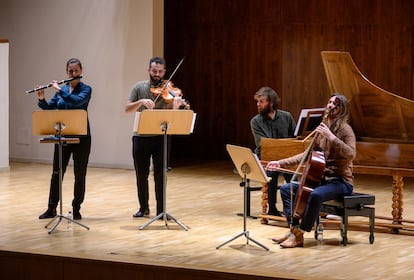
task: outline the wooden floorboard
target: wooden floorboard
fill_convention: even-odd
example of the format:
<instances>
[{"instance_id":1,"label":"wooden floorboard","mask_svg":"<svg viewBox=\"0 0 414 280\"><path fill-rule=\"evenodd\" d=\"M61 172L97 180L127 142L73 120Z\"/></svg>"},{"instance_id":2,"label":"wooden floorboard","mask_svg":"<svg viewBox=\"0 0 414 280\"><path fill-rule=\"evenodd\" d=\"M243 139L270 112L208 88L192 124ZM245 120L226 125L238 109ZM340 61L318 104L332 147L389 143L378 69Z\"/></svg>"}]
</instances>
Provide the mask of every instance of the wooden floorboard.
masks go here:
<instances>
[{"instance_id":1,"label":"wooden floorboard","mask_svg":"<svg viewBox=\"0 0 414 280\"><path fill-rule=\"evenodd\" d=\"M60 258L81 259L136 266L153 266L160 268L188 269L204 273L221 273L280 278L309 279L411 279L414 275L414 231L402 230L397 234L390 234L388 228L376 229L374 244L370 244L368 231L355 229L348 232L348 245L342 247L339 230L326 230L322 245L313 239L313 233L305 234L305 248L283 249L271 242L271 238L285 234L287 229L280 223L261 224L259 220L248 218L246 226L252 238L270 249L268 252L253 242L248 243L244 235L218 249L218 245L243 232L243 218L235 214L243 211L243 189L239 186L241 177L233 173L231 162L205 162L201 163L180 163L167 173L167 211L190 229L186 231L171 220L167 226L161 221L155 221L143 230L138 228L148 222L149 218L133 219L132 215L138 208L134 171L122 169L88 168L86 198L81 210L83 218L80 222L88 226L90 231L74 224L72 231L68 230L64 221L50 235L45 227L49 220L39 220L38 216L46 209L52 165L32 163L11 163L10 171L0 171L0 224L0 250L4 251L2 266L9 265L9 270L16 264L4 262L13 254L19 253ZM383 176L356 175L356 191L376 194L376 215L391 216L391 178ZM403 219L414 220L414 181L406 178L404 189ZM63 183L63 213L70 211L73 189L73 169L69 167ZM260 191L251 192L251 215L261 215ZM150 185L150 196L151 218L155 213L154 188L151 178ZM57 279L54 274L59 272L44 271L46 279ZM234 279L216 274L210 274L210 279ZM118 276L122 279L122 268ZM278 206L281 210L279 197Z\"/></svg>"}]
</instances>

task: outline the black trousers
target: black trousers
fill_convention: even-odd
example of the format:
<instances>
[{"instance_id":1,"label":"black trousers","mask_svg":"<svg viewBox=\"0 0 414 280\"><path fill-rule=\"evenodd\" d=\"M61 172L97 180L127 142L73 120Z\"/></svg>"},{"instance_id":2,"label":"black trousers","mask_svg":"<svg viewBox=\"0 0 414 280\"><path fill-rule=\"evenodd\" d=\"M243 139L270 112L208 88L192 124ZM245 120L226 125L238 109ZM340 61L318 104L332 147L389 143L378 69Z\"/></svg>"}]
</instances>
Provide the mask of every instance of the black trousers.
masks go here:
<instances>
[{"instance_id":1,"label":"black trousers","mask_svg":"<svg viewBox=\"0 0 414 280\"><path fill-rule=\"evenodd\" d=\"M136 178L138 197L141 212L149 209L149 186L148 179L150 171L150 161L152 156L154 170L153 171L154 175L155 193L157 205L157 214L163 213L163 191L164 179L163 166L164 136L153 136L149 137L133 136L132 140L133 144L133 154L134 166L136 174Z\"/></svg>"},{"instance_id":2,"label":"black trousers","mask_svg":"<svg viewBox=\"0 0 414 280\"><path fill-rule=\"evenodd\" d=\"M81 205L84 200L87 168L91 146L91 137L80 137L80 144L68 144L62 146L62 171L64 175L71 156L73 157L74 169L74 196L72 204L74 210L79 210ZM48 207L51 208L56 208L59 201L59 145L55 144L54 148L53 169L50 186L49 200Z\"/></svg>"}]
</instances>

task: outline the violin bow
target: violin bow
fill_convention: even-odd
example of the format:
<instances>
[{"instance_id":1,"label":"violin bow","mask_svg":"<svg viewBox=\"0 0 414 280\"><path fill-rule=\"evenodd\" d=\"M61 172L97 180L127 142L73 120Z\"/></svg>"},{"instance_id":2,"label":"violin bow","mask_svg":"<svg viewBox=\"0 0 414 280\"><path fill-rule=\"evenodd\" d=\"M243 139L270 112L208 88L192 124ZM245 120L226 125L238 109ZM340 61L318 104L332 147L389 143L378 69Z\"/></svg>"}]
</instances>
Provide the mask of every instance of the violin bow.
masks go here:
<instances>
[{"instance_id":1,"label":"violin bow","mask_svg":"<svg viewBox=\"0 0 414 280\"><path fill-rule=\"evenodd\" d=\"M170 76L166 81L166 82L163 87L161 92L163 92L166 88L168 85L168 84L178 69L182 63L185 57L183 57L178 64L171 75ZM156 102L160 95L161 94L158 94L154 101L155 102Z\"/></svg>"}]
</instances>

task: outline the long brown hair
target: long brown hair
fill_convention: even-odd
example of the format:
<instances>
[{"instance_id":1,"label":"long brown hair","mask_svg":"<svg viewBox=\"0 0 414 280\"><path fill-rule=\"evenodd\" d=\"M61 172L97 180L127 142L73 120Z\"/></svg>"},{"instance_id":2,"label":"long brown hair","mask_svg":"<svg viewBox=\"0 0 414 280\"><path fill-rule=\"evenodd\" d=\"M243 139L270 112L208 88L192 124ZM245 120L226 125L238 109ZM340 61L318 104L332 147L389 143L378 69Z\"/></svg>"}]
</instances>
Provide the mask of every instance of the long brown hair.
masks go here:
<instances>
[{"instance_id":1,"label":"long brown hair","mask_svg":"<svg viewBox=\"0 0 414 280\"><path fill-rule=\"evenodd\" d=\"M338 101L339 99L339 103L338 105L340 112L334 124L332 125L331 130L334 133L336 133L341 124L350 122L349 121L349 104L348 100L345 95L339 93L335 93L330 96L332 97L334 96Z\"/></svg>"}]
</instances>

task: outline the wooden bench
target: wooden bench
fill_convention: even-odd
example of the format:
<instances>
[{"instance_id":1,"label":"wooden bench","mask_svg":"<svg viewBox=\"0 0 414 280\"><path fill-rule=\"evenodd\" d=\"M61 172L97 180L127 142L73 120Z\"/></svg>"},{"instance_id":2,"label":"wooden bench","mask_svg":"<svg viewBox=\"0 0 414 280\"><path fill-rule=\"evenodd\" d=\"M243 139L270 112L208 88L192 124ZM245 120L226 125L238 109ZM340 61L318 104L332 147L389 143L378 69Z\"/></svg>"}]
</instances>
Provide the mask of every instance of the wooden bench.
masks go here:
<instances>
[{"instance_id":1,"label":"wooden bench","mask_svg":"<svg viewBox=\"0 0 414 280\"><path fill-rule=\"evenodd\" d=\"M341 216L341 229L342 243L345 247L348 242L347 236L348 224L348 217L353 216L360 216L369 217L369 230L370 228L369 241L372 245L374 241L375 212L374 203L375 205L375 196L370 194L357 193L353 193L350 195L345 197L341 200L333 200L327 201L322 204L321 212ZM317 239L317 232L315 229L315 239ZM316 222L317 226L319 223L319 217Z\"/></svg>"}]
</instances>

